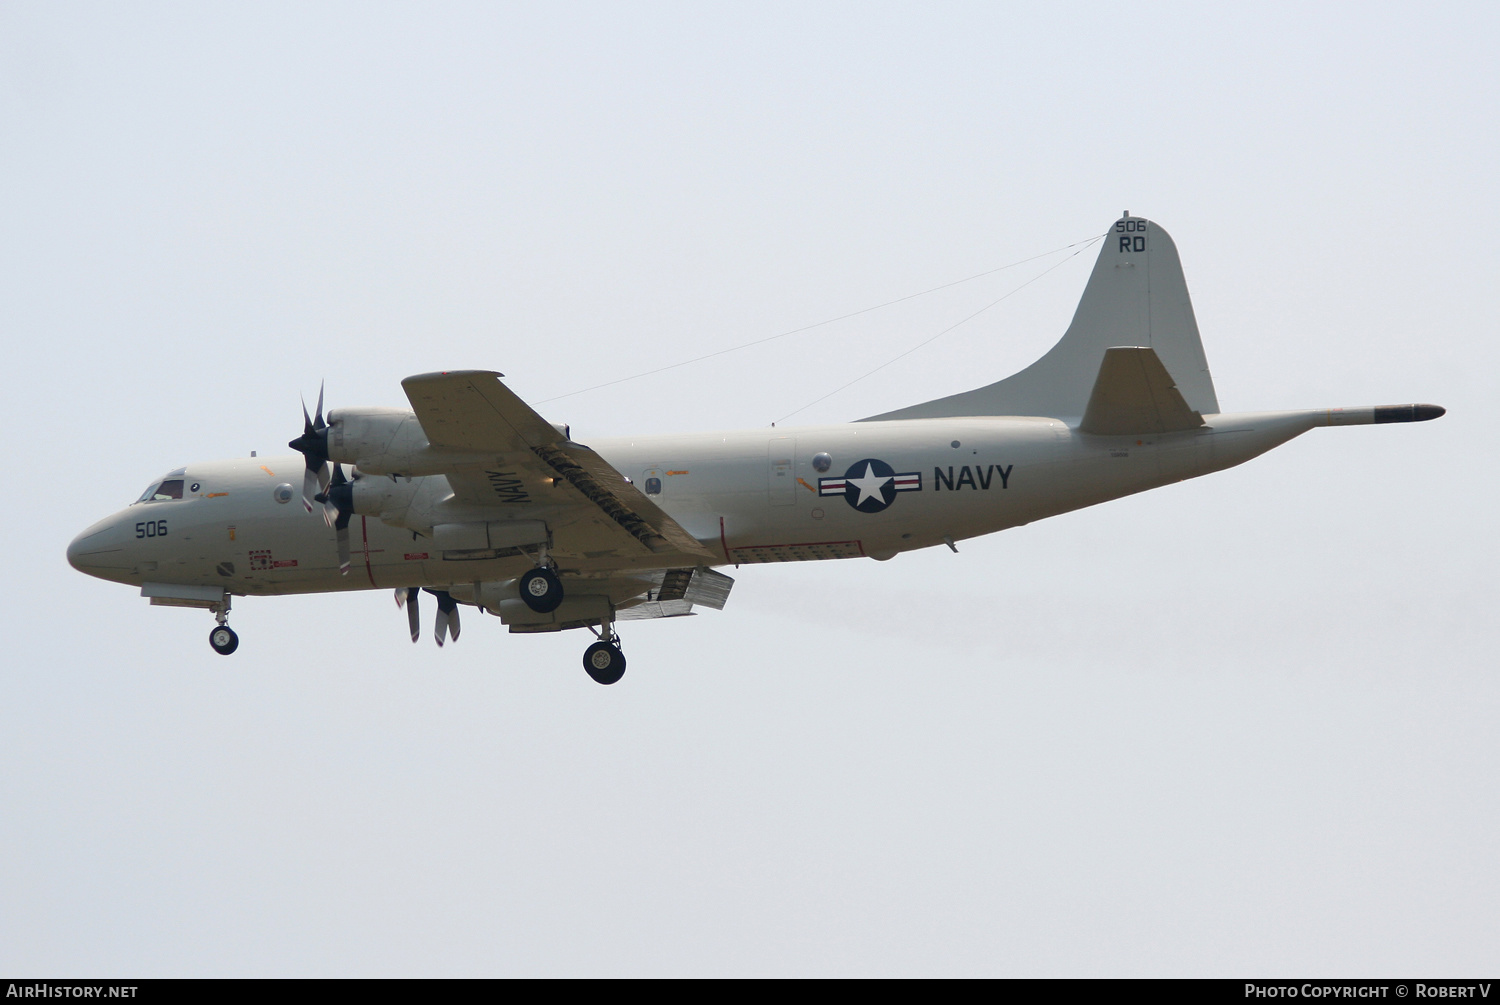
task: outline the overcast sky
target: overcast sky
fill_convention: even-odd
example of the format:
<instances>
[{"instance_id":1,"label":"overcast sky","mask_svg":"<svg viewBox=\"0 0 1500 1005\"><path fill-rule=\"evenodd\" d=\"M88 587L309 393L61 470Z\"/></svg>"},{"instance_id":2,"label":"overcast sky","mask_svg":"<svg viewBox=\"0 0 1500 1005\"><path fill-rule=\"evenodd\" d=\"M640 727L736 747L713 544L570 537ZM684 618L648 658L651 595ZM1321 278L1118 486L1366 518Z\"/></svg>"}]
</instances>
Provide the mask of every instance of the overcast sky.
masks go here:
<instances>
[{"instance_id":1,"label":"overcast sky","mask_svg":"<svg viewBox=\"0 0 1500 1005\"><path fill-rule=\"evenodd\" d=\"M1475 975L1500 968L1500 624L1497 619L1496 250L1500 17L1492 5L765 4L42 4L0 5L0 336L8 385L0 730L0 972L54 975ZM206 612L151 608L133 589L83 577L63 560L69 539L181 463L277 451L301 429L298 399L326 379L332 405L402 405L401 377L441 368L490 368L578 437L765 426L920 343L1054 265L1062 256L700 364L554 401L560 395L848 313L1093 237L1126 209L1163 224L1179 247L1224 410L1434 402L1450 409L1437 423L1317 430L1240 468L946 549L871 560L741 569L725 611L625 627L630 673L609 689L583 676L579 633L518 638L467 608L460 643L412 645L389 593L245 600L234 609L241 650L227 661L208 649ZM894 366L798 413L796 422L850 420L996 380L1037 358L1064 331L1093 261L1092 248Z\"/></svg>"}]
</instances>

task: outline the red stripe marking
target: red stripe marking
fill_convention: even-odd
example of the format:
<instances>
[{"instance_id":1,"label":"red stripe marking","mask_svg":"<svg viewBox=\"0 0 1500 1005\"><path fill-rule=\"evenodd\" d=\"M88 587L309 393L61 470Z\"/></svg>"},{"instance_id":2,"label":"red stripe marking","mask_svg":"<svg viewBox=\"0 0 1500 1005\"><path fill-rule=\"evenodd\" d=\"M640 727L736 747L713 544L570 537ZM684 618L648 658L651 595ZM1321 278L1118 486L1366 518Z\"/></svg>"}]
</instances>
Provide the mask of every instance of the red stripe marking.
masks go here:
<instances>
[{"instance_id":1,"label":"red stripe marking","mask_svg":"<svg viewBox=\"0 0 1500 1005\"><path fill-rule=\"evenodd\" d=\"M862 553L862 540L840 540L838 541L824 541L804 543L797 543L762 545L737 546L735 550L740 551L800 547L811 547L853 544L860 547Z\"/></svg>"},{"instance_id":2,"label":"red stripe marking","mask_svg":"<svg viewBox=\"0 0 1500 1005\"><path fill-rule=\"evenodd\" d=\"M374 579L370 559L370 552L368 539L367 518L363 516L361 518L364 555L367 575L372 586L377 585Z\"/></svg>"}]
</instances>

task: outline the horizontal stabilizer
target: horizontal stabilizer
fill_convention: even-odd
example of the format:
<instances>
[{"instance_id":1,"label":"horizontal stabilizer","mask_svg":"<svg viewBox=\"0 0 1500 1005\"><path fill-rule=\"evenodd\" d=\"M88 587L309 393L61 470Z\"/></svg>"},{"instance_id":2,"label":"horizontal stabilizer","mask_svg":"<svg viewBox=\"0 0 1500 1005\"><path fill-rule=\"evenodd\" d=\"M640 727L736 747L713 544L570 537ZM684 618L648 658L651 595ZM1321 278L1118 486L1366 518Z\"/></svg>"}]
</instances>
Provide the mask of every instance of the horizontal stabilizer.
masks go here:
<instances>
[{"instance_id":1,"label":"horizontal stabilizer","mask_svg":"<svg viewBox=\"0 0 1500 1005\"><path fill-rule=\"evenodd\" d=\"M1186 431L1205 425L1201 414L1189 407L1156 352L1151 347L1113 347L1106 350L1079 428L1086 433L1102 435L1118 435Z\"/></svg>"}]
</instances>

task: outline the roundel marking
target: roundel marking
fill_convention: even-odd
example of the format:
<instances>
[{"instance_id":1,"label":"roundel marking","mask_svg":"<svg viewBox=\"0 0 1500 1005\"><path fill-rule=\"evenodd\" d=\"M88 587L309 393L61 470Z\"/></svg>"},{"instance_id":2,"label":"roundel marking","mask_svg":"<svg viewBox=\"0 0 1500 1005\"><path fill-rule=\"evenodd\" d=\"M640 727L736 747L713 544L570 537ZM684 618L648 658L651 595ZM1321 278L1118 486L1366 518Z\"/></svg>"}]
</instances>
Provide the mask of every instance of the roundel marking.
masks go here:
<instances>
[{"instance_id":1,"label":"roundel marking","mask_svg":"<svg viewBox=\"0 0 1500 1005\"><path fill-rule=\"evenodd\" d=\"M853 463L842 477L819 479L819 496L842 495L851 508L863 513L878 513L889 507L895 500L897 493L905 491L918 491L922 488L920 472L898 473L887 463L877 458L865 458Z\"/></svg>"}]
</instances>

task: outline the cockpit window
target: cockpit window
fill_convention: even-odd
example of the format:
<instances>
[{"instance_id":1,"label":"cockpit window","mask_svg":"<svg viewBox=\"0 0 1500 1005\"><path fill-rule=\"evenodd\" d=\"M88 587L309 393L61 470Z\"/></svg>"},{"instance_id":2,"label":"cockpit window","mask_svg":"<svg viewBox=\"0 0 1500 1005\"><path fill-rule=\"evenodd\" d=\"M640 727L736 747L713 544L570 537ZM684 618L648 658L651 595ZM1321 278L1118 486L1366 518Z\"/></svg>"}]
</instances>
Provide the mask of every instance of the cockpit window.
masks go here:
<instances>
[{"instance_id":1,"label":"cockpit window","mask_svg":"<svg viewBox=\"0 0 1500 1005\"><path fill-rule=\"evenodd\" d=\"M160 479L152 483L140 497L136 500L135 504L182 499L184 495L184 486L186 479L186 470L185 466L171 471ZM197 492L198 486L195 482L191 491Z\"/></svg>"},{"instance_id":2,"label":"cockpit window","mask_svg":"<svg viewBox=\"0 0 1500 1005\"><path fill-rule=\"evenodd\" d=\"M184 480L180 478L169 478L149 487L136 502L139 503L183 499Z\"/></svg>"}]
</instances>

